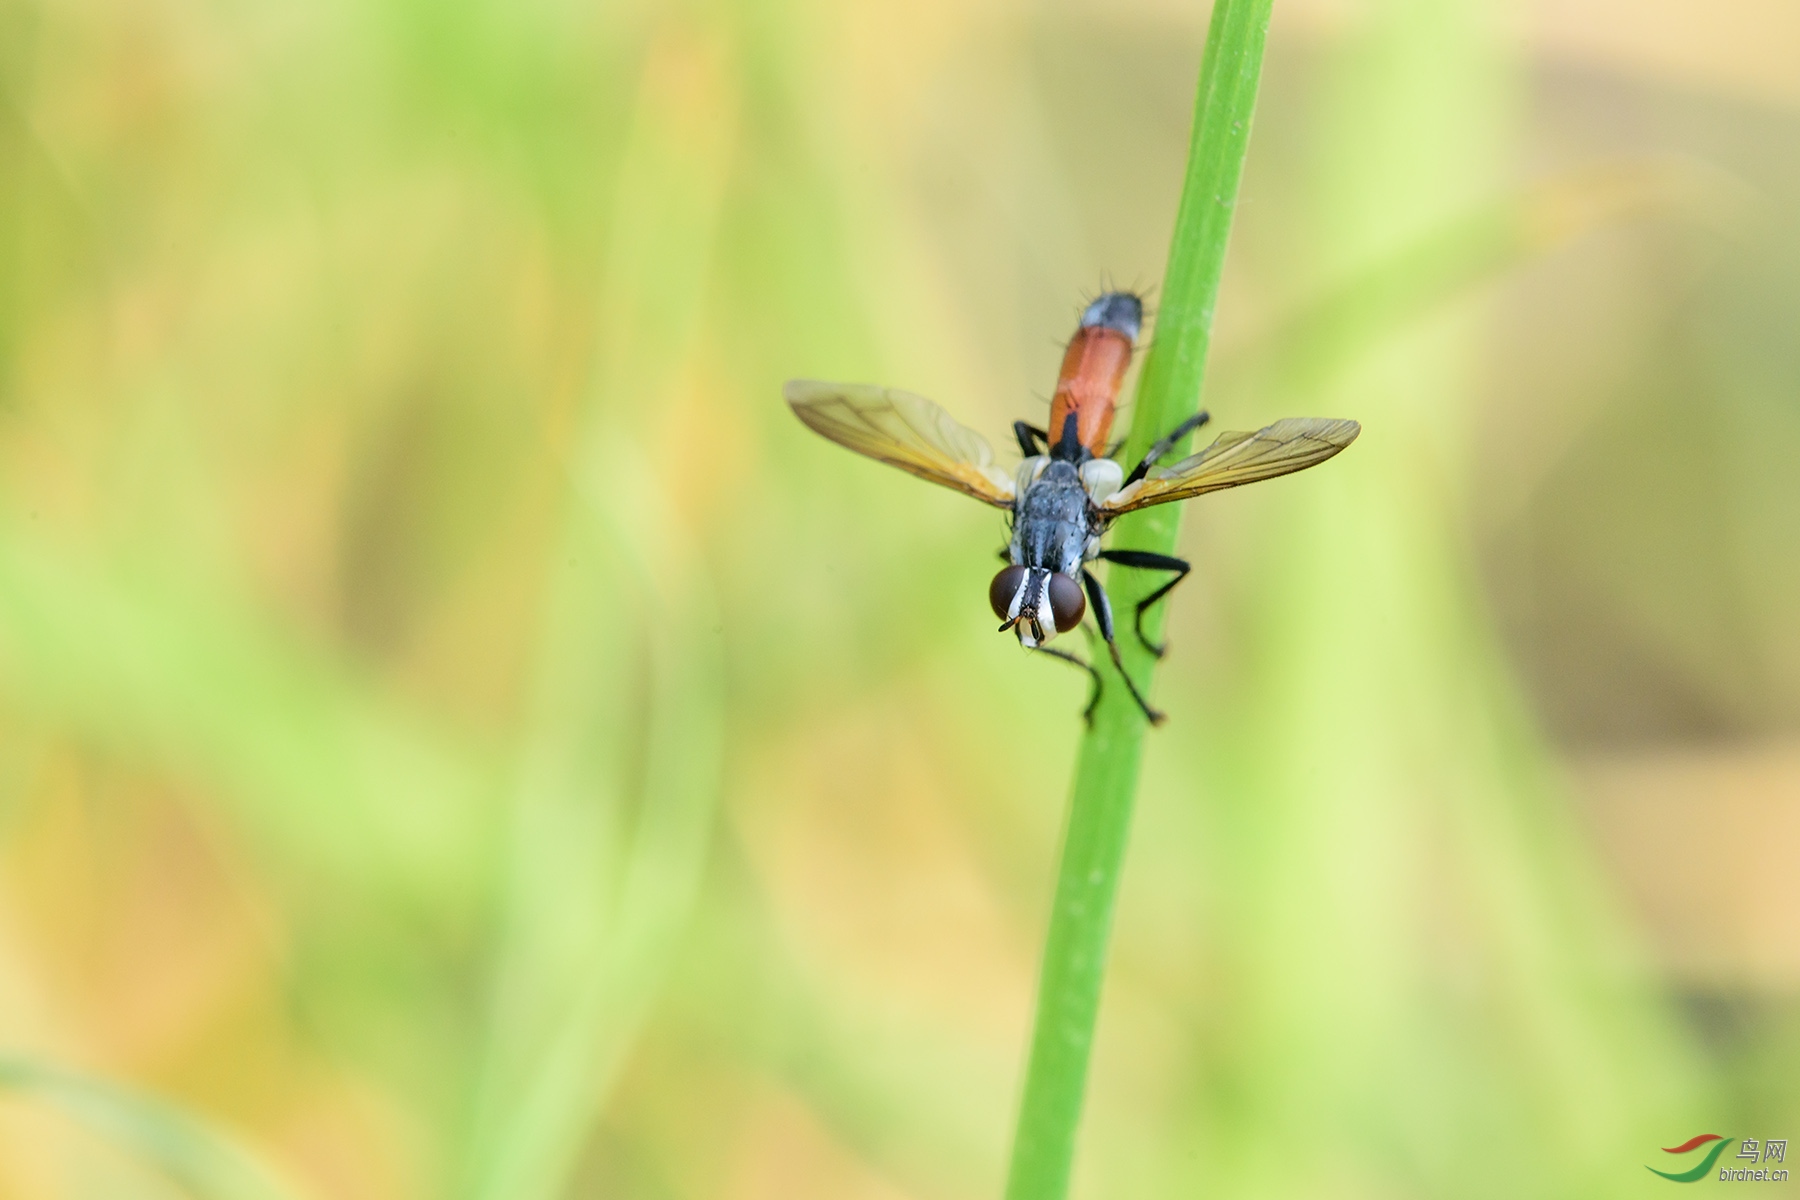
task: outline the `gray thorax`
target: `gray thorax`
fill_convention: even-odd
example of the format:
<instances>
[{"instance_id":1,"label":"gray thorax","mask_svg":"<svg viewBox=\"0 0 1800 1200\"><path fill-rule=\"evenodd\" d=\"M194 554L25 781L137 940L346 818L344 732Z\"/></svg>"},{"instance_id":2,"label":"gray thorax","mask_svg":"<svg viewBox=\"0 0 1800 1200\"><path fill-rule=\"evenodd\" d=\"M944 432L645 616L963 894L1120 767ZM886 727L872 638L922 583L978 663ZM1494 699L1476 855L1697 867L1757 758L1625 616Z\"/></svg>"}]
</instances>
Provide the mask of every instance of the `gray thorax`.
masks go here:
<instances>
[{"instance_id":1,"label":"gray thorax","mask_svg":"<svg viewBox=\"0 0 1800 1200\"><path fill-rule=\"evenodd\" d=\"M1025 460L1019 467L1014 514L1014 529L1008 555L1014 564L1049 569L1079 580L1082 564L1097 556L1102 525L1094 505L1119 488L1119 466L1110 459L1090 459L1079 468L1071 462L1039 456Z\"/></svg>"}]
</instances>

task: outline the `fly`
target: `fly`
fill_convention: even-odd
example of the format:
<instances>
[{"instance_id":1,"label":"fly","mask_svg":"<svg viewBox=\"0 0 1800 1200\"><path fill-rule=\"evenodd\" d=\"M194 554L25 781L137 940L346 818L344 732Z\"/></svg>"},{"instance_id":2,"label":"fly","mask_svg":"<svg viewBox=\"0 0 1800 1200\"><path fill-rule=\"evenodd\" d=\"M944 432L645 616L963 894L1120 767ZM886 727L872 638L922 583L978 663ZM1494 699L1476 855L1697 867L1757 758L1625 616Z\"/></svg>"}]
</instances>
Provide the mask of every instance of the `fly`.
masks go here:
<instances>
[{"instance_id":1,"label":"fly","mask_svg":"<svg viewBox=\"0 0 1800 1200\"><path fill-rule=\"evenodd\" d=\"M1064 356L1046 430L1018 420L1013 429L1024 460L1010 473L996 465L990 444L931 401L904 391L869 385L793 380L783 388L788 405L808 427L845 447L1010 511L1012 529L1003 567L990 584L989 599L1003 632L1012 631L1023 646L1073 663L1088 672L1095 686L1084 716L1090 719L1101 694L1101 676L1090 662L1048 643L1080 626L1091 605L1098 631L1133 698L1151 724L1163 721L1124 670L1115 637L1113 612L1106 592L1087 564L1098 561L1169 576L1135 607L1134 632L1151 654L1160 658L1166 648L1143 637L1145 609L1163 599L1191 571L1191 564L1175 556L1100 546L1111 521L1134 510L1291 473L1323 462L1350 444L1361 430L1354 420L1287 418L1254 432L1223 432L1204 450L1164 467L1157 465L1178 441L1209 421L1205 411L1182 421L1127 471L1107 445L1118 394L1143 323L1143 301L1133 293L1112 291L1088 304Z\"/></svg>"}]
</instances>

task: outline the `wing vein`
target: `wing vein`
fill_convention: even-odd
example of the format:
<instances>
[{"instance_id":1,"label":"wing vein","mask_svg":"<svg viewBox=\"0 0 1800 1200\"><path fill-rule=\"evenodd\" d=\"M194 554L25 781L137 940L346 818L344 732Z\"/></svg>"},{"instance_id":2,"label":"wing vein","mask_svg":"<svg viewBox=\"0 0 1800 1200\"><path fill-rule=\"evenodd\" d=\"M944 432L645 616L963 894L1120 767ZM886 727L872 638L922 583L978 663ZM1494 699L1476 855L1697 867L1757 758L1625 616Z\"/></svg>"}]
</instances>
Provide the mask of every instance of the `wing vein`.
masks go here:
<instances>
[{"instance_id":1,"label":"wing vein","mask_svg":"<svg viewBox=\"0 0 1800 1200\"><path fill-rule=\"evenodd\" d=\"M793 380L784 387L784 397L801 421L818 433L851 450L999 507L1011 508L1015 488L1011 476L994 465L993 449L981 435L959 424L935 403L911 393L872 385Z\"/></svg>"},{"instance_id":2,"label":"wing vein","mask_svg":"<svg viewBox=\"0 0 1800 1200\"><path fill-rule=\"evenodd\" d=\"M1147 477L1109 498L1101 508L1114 515L1287 474L1314 466L1340 452L1356 438L1361 428L1356 421L1315 418L1289 418L1254 432L1223 432L1208 448L1164 468L1154 469Z\"/></svg>"}]
</instances>

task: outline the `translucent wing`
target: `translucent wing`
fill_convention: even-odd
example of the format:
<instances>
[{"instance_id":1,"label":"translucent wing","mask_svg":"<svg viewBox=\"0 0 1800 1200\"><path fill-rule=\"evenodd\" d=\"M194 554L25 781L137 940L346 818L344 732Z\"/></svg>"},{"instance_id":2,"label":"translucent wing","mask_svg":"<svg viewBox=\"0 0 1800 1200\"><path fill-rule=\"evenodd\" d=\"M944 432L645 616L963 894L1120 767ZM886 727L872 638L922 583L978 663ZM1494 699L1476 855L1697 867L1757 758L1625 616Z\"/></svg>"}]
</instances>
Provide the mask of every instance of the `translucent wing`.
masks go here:
<instances>
[{"instance_id":1,"label":"translucent wing","mask_svg":"<svg viewBox=\"0 0 1800 1200\"><path fill-rule=\"evenodd\" d=\"M1204 450L1163 469L1153 469L1147 477L1114 494L1100 505L1103 512L1117 514L1291 473L1323 462L1350 444L1361 430L1356 421L1312 418L1284 419L1253 433L1225 432Z\"/></svg>"},{"instance_id":2,"label":"translucent wing","mask_svg":"<svg viewBox=\"0 0 1800 1200\"><path fill-rule=\"evenodd\" d=\"M992 448L982 436L956 422L936 404L912 393L878 386L797 380L787 382L783 394L796 415L813 430L852 450L1000 507L1011 508L1015 492L1013 477L995 465Z\"/></svg>"}]
</instances>

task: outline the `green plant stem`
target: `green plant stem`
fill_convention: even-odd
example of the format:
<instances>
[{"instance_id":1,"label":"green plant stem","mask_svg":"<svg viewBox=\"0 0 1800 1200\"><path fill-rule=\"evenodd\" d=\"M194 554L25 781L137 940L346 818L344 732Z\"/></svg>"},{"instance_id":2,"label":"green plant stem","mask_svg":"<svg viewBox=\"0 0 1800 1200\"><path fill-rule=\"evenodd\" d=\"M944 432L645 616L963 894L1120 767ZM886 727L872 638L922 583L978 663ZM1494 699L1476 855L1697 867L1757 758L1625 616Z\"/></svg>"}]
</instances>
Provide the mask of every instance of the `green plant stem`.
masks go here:
<instances>
[{"instance_id":1,"label":"green plant stem","mask_svg":"<svg viewBox=\"0 0 1800 1200\"><path fill-rule=\"evenodd\" d=\"M1036 1018L1006 1194L1008 1200L1061 1200L1067 1193L1119 878L1147 724L1120 681L1111 677L1081 747L1038 993ZM1197 409L1224 256L1248 140L1272 0L1216 0L1202 64L1188 164L1153 341L1145 363L1123 461L1135 462L1155 440ZM1179 506L1166 504L1122 519L1115 543L1170 554L1177 538ZM1112 572L1108 580L1123 633L1149 583L1140 572ZM1126 668L1147 690L1154 660L1128 632L1119 639ZM1145 618L1146 637L1160 637L1160 605Z\"/></svg>"}]
</instances>

